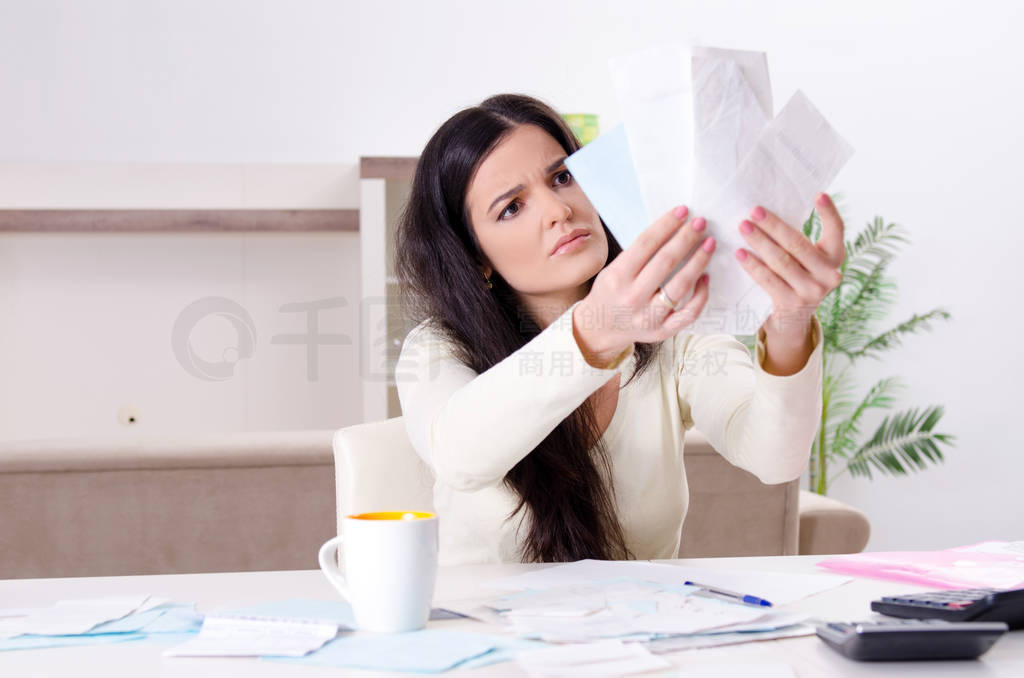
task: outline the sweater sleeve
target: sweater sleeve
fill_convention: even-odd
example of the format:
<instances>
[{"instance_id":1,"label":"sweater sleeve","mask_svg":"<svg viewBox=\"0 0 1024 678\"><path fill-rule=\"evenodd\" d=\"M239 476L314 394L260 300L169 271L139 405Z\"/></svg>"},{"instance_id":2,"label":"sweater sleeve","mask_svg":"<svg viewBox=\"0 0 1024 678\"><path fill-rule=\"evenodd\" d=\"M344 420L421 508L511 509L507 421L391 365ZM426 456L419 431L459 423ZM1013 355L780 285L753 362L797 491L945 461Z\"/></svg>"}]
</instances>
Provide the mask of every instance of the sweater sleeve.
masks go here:
<instances>
[{"instance_id":1,"label":"sweater sleeve","mask_svg":"<svg viewBox=\"0 0 1024 678\"><path fill-rule=\"evenodd\" d=\"M456 358L448 342L426 324L418 325L404 340L396 370L396 382L406 430L417 453L433 470L437 480L461 491L472 491L500 483L506 474L590 395L624 368L633 349L622 356L613 369L592 368L585 360L572 332L572 307L528 343L479 375Z\"/></svg>"},{"instance_id":2,"label":"sweater sleeve","mask_svg":"<svg viewBox=\"0 0 1024 678\"><path fill-rule=\"evenodd\" d=\"M745 346L731 335L686 335L677 337L675 359L678 399L685 429L695 427L703 433L715 449L733 464L751 472L766 484L786 482L800 476L809 458L811 447L819 425L822 406L823 336L820 323L815 316L812 321L814 348L806 363L797 373L786 376L771 375L762 368L766 353L764 330L759 331L753 360Z\"/></svg>"}]
</instances>

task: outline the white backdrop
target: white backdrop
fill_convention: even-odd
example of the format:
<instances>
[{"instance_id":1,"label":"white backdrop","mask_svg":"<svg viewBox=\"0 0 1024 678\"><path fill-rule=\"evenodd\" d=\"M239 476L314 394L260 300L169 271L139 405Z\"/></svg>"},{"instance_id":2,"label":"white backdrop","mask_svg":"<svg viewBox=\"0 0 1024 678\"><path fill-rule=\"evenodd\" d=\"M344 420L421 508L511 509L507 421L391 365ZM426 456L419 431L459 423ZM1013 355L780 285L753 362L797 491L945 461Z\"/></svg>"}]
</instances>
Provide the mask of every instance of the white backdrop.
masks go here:
<instances>
[{"instance_id":1,"label":"white backdrop","mask_svg":"<svg viewBox=\"0 0 1024 678\"><path fill-rule=\"evenodd\" d=\"M607 58L661 41L692 37L706 44L768 51L777 109L797 87L804 90L857 151L832 188L844 193L851 234L877 213L908 228L914 243L893 267L901 292L890 322L942 305L955 318L861 371L864 385L881 376L900 375L908 384L905 405L946 404L942 429L959 437L944 466L907 478L839 482L832 495L864 508L875 526L871 549L949 546L989 538L1024 538L1022 433L1013 423L1023 371L1015 351L1020 331L1018 264L1022 239L1018 206L1024 101L1019 37L1024 31L1024 8L1017 2L640 2L519 1L504 3L295 0L0 1L0 161L10 169L33 163L355 163L360 155L416 155L432 131L450 114L495 92L520 91L543 97L562 111L599 112L604 130L619 119L606 68ZM53 304L70 290L76 275L96 286L105 269L156 254L162 247L153 240L130 257L85 238L62 240L63 268L27 265L53 250L36 236L0 237L0 300L6 319L25 307ZM68 403L96 398L119 402L89 358L117 359L109 345L85 349L86 338L60 350L77 358L49 384ZM289 404L287 390L266 398L272 426L328 426L358 420L357 384L331 393L345 413L333 420L330 403L311 418ZM16 408L38 375L15 366L37 348L8 325L3 342L4 404ZM266 264L267 281L305 270L302 258L323 248L297 237L288 256ZM328 274L292 296L328 295L359 277ZM169 283L154 293L168 308L211 289L202 282L185 292ZM218 422L184 419L161 413L165 424L210 431ZM8 433L35 434L10 415L3 422ZM181 249L213 257L213 246L198 240ZM55 425L70 416L57 409L33 421ZM264 428L259 419L233 417L228 424ZM355 244L337 240L338 257L354 256ZM134 371L117 384L141 384L146 374ZM352 359L342 358L338 369L351 381ZM90 302L109 317L113 300ZM160 405L173 403L176 392L170 387Z\"/></svg>"}]
</instances>

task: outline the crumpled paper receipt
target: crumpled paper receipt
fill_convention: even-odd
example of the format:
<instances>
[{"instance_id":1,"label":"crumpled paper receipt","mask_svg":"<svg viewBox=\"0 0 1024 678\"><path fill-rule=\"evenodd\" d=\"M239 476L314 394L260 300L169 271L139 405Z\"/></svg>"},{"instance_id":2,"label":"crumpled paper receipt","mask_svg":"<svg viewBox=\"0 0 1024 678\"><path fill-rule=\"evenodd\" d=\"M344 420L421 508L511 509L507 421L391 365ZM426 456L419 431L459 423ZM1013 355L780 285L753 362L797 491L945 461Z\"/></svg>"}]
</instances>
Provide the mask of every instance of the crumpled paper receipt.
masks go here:
<instances>
[{"instance_id":1,"label":"crumpled paper receipt","mask_svg":"<svg viewBox=\"0 0 1024 678\"><path fill-rule=\"evenodd\" d=\"M800 90L794 94L778 116L772 117L772 99L766 56L760 52L666 45L611 60L610 68L624 122L567 158L566 164L622 247L627 248L653 221L678 204L688 204L692 215L706 217L709 234L719 243L709 265L710 297L699 319L686 330L698 333L754 334L771 312L771 300L734 258L735 249L748 246L736 228L756 204L766 207L792 227L799 230L812 211L815 194L828 188L853 151Z\"/></svg>"}]
</instances>

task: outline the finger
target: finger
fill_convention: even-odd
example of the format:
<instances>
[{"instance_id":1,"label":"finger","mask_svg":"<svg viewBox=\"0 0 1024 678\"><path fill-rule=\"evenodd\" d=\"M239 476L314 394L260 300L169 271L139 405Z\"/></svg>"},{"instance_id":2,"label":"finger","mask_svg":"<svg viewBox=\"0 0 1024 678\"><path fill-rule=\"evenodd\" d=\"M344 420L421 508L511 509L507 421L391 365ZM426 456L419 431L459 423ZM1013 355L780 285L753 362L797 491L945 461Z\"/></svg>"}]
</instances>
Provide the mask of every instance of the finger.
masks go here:
<instances>
[{"instance_id":1,"label":"finger","mask_svg":"<svg viewBox=\"0 0 1024 678\"><path fill-rule=\"evenodd\" d=\"M845 257L845 248L844 241L845 225L830 197L825 193L820 193L816 199L815 204L822 222L822 234L817 244L818 248L826 255L828 263L834 268L840 267Z\"/></svg>"},{"instance_id":2,"label":"finger","mask_svg":"<svg viewBox=\"0 0 1024 678\"><path fill-rule=\"evenodd\" d=\"M762 230L750 222L745 220L740 224L739 231L761 260L780 278L799 294L801 298L819 300L828 292L801 263L788 251ZM829 269L825 268L825 275L832 277ZM783 223L782 228L789 229Z\"/></svg>"},{"instance_id":3,"label":"finger","mask_svg":"<svg viewBox=\"0 0 1024 678\"><path fill-rule=\"evenodd\" d=\"M793 228L773 213L759 206L752 210L750 218L769 237L797 261L804 269L808 271L819 284L829 289L838 286L840 277L837 264L833 265L828 254L814 244L797 229ZM741 227L740 231L752 246L756 243L750 239L757 233L748 236ZM769 261L759 249L755 246L754 248L764 260ZM775 269L781 273L781 269Z\"/></svg>"},{"instance_id":4,"label":"finger","mask_svg":"<svg viewBox=\"0 0 1024 678\"><path fill-rule=\"evenodd\" d=\"M666 318L663 324L663 328L666 333L663 339L674 335L684 328L694 323L700 315L709 297L709 278L708 274L703 274L698 280L692 297L679 309Z\"/></svg>"},{"instance_id":5,"label":"finger","mask_svg":"<svg viewBox=\"0 0 1024 678\"><path fill-rule=\"evenodd\" d=\"M684 222L688 214L687 206L681 205L666 213L659 218L639 235L634 243L627 247L611 264L619 268L631 281L644 265Z\"/></svg>"},{"instance_id":6,"label":"finger","mask_svg":"<svg viewBox=\"0 0 1024 678\"><path fill-rule=\"evenodd\" d=\"M673 275L671 279L664 283L663 287L672 299L682 300L687 296L709 264L711 257L717 246L717 241L712 237L707 237L682 268Z\"/></svg>"},{"instance_id":7,"label":"finger","mask_svg":"<svg viewBox=\"0 0 1024 678\"><path fill-rule=\"evenodd\" d=\"M795 298L795 293L793 289L752 253L740 247L736 252L735 256L749 276L771 297L774 305L778 305L775 300L786 300Z\"/></svg>"},{"instance_id":8,"label":"finger","mask_svg":"<svg viewBox=\"0 0 1024 678\"><path fill-rule=\"evenodd\" d=\"M662 248L658 250L642 268L636 278L634 293L638 299L645 299L650 297L658 287L701 241L708 242L705 234L706 222L703 217L697 217L674 234Z\"/></svg>"}]
</instances>

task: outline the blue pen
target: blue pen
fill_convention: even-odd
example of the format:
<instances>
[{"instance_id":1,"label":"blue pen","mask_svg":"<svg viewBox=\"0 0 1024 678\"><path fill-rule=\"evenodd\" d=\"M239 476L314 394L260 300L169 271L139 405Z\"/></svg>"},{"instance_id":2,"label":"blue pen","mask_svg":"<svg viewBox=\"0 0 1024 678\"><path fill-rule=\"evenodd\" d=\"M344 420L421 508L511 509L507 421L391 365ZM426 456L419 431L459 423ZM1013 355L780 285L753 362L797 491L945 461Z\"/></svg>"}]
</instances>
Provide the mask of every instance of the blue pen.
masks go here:
<instances>
[{"instance_id":1,"label":"blue pen","mask_svg":"<svg viewBox=\"0 0 1024 678\"><path fill-rule=\"evenodd\" d=\"M772 606L772 603L756 596L729 591L716 587L691 581L685 581L684 584L698 587L708 592L744 603L760 606Z\"/></svg>"}]
</instances>

